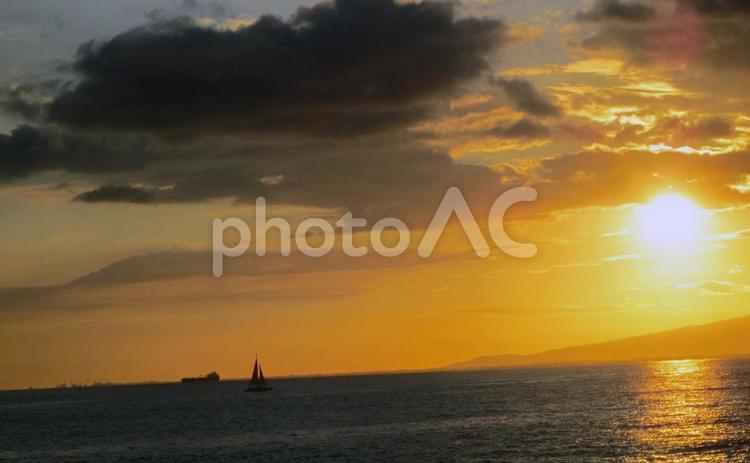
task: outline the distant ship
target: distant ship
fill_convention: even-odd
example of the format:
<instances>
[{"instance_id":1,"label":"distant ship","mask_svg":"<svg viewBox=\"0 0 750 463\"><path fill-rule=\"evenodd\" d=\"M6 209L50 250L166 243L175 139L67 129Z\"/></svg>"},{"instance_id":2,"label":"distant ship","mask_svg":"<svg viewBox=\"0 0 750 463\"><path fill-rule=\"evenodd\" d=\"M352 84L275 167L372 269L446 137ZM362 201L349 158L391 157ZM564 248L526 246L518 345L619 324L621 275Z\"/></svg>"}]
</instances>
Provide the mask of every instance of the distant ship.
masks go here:
<instances>
[{"instance_id":1,"label":"distant ship","mask_svg":"<svg viewBox=\"0 0 750 463\"><path fill-rule=\"evenodd\" d=\"M205 376L195 377L186 377L181 379L182 384L183 383L207 382L217 382L221 379L218 373L213 371Z\"/></svg>"},{"instance_id":2,"label":"distant ship","mask_svg":"<svg viewBox=\"0 0 750 463\"><path fill-rule=\"evenodd\" d=\"M272 390L273 388L267 385L263 373L262 368L259 363L258 359L256 354L256 358L254 366L251 379L249 385L245 390L245 392L264 392Z\"/></svg>"}]
</instances>

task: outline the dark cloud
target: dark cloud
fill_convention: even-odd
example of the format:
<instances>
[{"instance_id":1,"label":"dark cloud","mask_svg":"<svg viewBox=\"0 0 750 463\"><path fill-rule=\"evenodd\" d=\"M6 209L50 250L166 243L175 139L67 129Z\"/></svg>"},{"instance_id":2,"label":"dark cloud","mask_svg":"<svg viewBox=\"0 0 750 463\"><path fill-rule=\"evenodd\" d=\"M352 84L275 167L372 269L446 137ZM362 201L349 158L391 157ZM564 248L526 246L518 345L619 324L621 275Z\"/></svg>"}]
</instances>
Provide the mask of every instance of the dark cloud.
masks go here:
<instances>
[{"instance_id":1,"label":"dark cloud","mask_svg":"<svg viewBox=\"0 0 750 463\"><path fill-rule=\"evenodd\" d=\"M750 15L750 2L743 0L682 0L683 3L691 7L700 13L706 15L710 15L723 17L739 15Z\"/></svg>"},{"instance_id":2,"label":"dark cloud","mask_svg":"<svg viewBox=\"0 0 750 463\"><path fill-rule=\"evenodd\" d=\"M142 168L148 164L149 160L144 143L141 139L129 138L125 140L102 136L84 136L63 132L53 128L38 128L24 125L15 129L9 134L0 134L0 180L7 180L51 170L64 170L76 173L99 173L133 171Z\"/></svg>"},{"instance_id":3,"label":"dark cloud","mask_svg":"<svg viewBox=\"0 0 750 463\"><path fill-rule=\"evenodd\" d=\"M508 96L515 104L518 109L529 114L540 116L557 116L561 115L561 110L540 93L536 89L529 81L521 79L496 79L494 82L505 91Z\"/></svg>"},{"instance_id":4,"label":"dark cloud","mask_svg":"<svg viewBox=\"0 0 750 463\"><path fill-rule=\"evenodd\" d=\"M576 19L580 21L590 21L613 20L629 21L638 22L653 19L656 15L656 11L654 7L635 1L609 0L599 0L588 10L577 14Z\"/></svg>"},{"instance_id":5,"label":"dark cloud","mask_svg":"<svg viewBox=\"0 0 750 463\"><path fill-rule=\"evenodd\" d=\"M19 116L25 120L35 120L39 119L43 112L43 103L33 98L28 92L33 91L33 87L25 85L0 90L0 107L7 113Z\"/></svg>"},{"instance_id":6,"label":"dark cloud","mask_svg":"<svg viewBox=\"0 0 750 463\"><path fill-rule=\"evenodd\" d=\"M11 180L48 171L60 170L88 175L88 180L102 185L74 197L79 202L98 203L109 202L143 204L186 203L225 199L251 203L259 196L264 196L273 204L291 204L334 209L345 208L361 216L372 218L394 215L416 223L422 219L427 208L438 203L448 187L457 186L480 204L489 203L501 188L500 173L488 167L464 164L451 159L446 153L425 148L418 140L388 136L354 140L322 140L314 142L263 143L219 137L179 144L156 139L75 134L54 129L21 126L8 135L0 135L0 179ZM505 129L510 136L538 130L534 123L523 122Z\"/></svg>"},{"instance_id":7,"label":"dark cloud","mask_svg":"<svg viewBox=\"0 0 750 463\"><path fill-rule=\"evenodd\" d=\"M721 70L731 68L745 69L749 65L747 45L750 40L750 25L748 18L750 3L742 0L669 0L665 1L647 0L629 2L600 0L591 9L578 14L577 19L599 26L582 41L583 48L592 49L619 49L625 51L633 62L640 64L667 64L686 65L705 64Z\"/></svg>"},{"instance_id":8,"label":"dark cloud","mask_svg":"<svg viewBox=\"0 0 750 463\"><path fill-rule=\"evenodd\" d=\"M695 126L696 136L710 138L723 137L727 137L734 134L734 128L731 122L721 117L715 116L702 118Z\"/></svg>"},{"instance_id":9,"label":"dark cloud","mask_svg":"<svg viewBox=\"0 0 750 463\"><path fill-rule=\"evenodd\" d=\"M118 35L108 41L87 43L79 48L73 68L81 80L73 89L63 92L50 104L49 113L52 120L71 127L199 134L222 132L291 132L336 135L377 132L411 123L427 116L432 98L446 94L462 82L477 76L487 67L486 57L502 40L503 24L490 19L456 18L452 4L439 2L398 3L393 0L339 0L299 9L288 22L266 15L251 25L234 31L202 27L187 18L153 23Z\"/></svg>"},{"instance_id":10,"label":"dark cloud","mask_svg":"<svg viewBox=\"0 0 750 463\"><path fill-rule=\"evenodd\" d=\"M154 202L155 194L147 189L124 185L107 185L80 194L74 199L78 201L94 203L101 202L122 202L138 204L146 204Z\"/></svg>"},{"instance_id":11,"label":"dark cloud","mask_svg":"<svg viewBox=\"0 0 750 463\"><path fill-rule=\"evenodd\" d=\"M14 85L0 89L0 108L5 112L11 115L18 116L24 120L29 121L37 121L41 120L44 114L45 106L45 101L50 94L58 93L66 89L66 84L64 80L53 78L48 79L31 79L21 84Z\"/></svg>"},{"instance_id":12,"label":"dark cloud","mask_svg":"<svg viewBox=\"0 0 750 463\"><path fill-rule=\"evenodd\" d=\"M347 209L360 216L370 218L396 216L419 226L426 214L431 213L449 187L456 186L479 204L489 204L502 189L499 172L487 167L458 163L444 153L422 148L415 143L394 144L385 142L368 147L360 143L349 146L278 149L271 156L265 153L226 155L218 162L213 158L195 159L189 164L182 161L179 156L162 160L144 172L117 177L110 185L83 193L76 199L86 202L177 203L196 202L227 198L252 204L258 196L265 196L271 204L290 204L333 209Z\"/></svg>"},{"instance_id":13,"label":"dark cloud","mask_svg":"<svg viewBox=\"0 0 750 463\"><path fill-rule=\"evenodd\" d=\"M657 125L650 131L643 134L647 136L652 133L669 135L671 139L684 141L693 140L703 140L724 137L731 137L735 131L732 122L724 118L717 116L711 116L702 118L696 121L691 121L680 118L667 118L659 121Z\"/></svg>"},{"instance_id":14,"label":"dark cloud","mask_svg":"<svg viewBox=\"0 0 750 463\"><path fill-rule=\"evenodd\" d=\"M632 143L644 145L653 145L664 144L676 147L688 146L703 147L713 144L716 139L725 138L733 138L736 134L733 120L726 117L716 116L708 116L695 118L687 116L664 116L657 119L652 127L648 128L639 124L621 126L617 121L605 125L603 128L616 132L614 139L621 143ZM607 136L600 135L594 142L606 142Z\"/></svg>"},{"instance_id":15,"label":"dark cloud","mask_svg":"<svg viewBox=\"0 0 750 463\"><path fill-rule=\"evenodd\" d=\"M81 45L71 70L78 76L71 84L47 88L33 84L19 87L2 101L30 103L10 109L46 126L22 126L8 135L0 135L0 178L8 180L52 170L88 174L87 183L100 185L73 198L86 203L122 202L140 204L184 203L226 199L249 203L264 195L270 203L346 209L364 217L398 216L417 224L451 185L480 202L490 204L501 188L501 174L489 167L466 165L451 159L445 152L430 150L403 128L430 115L432 106L461 84L486 70L488 54L502 42L503 26L498 20L457 18L451 3L428 1L416 3L387 0L340 0L300 9L288 22L268 16L236 31L202 27L188 18L157 21L102 42ZM504 129L507 136L525 137L542 134L544 127L526 119ZM181 5L189 9L209 9L213 3L193 1ZM57 95L50 104L39 106L48 94Z\"/></svg>"},{"instance_id":16,"label":"dark cloud","mask_svg":"<svg viewBox=\"0 0 750 463\"><path fill-rule=\"evenodd\" d=\"M498 137L523 138L540 138L549 136L550 132L550 129L544 125L532 120L524 118L508 126L504 126L496 127L486 132L486 134Z\"/></svg>"}]
</instances>

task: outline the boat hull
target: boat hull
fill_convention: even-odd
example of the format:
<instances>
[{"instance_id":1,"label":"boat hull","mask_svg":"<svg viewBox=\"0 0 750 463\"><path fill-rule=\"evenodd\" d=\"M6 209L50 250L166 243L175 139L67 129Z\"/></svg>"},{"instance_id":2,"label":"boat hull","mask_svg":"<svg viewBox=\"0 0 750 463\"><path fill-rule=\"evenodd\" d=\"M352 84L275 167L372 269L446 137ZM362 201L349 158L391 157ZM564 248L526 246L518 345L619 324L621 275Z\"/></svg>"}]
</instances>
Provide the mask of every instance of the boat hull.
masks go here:
<instances>
[{"instance_id":1,"label":"boat hull","mask_svg":"<svg viewBox=\"0 0 750 463\"><path fill-rule=\"evenodd\" d=\"M214 383L219 382L219 379L198 377L200 378L183 378L181 379L181 383L185 384L186 383Z\"/></svg>"},{"instance_id":2,"label":"boat hull","mask_svg":"<svg viewBox=\"0 0 750 463\"><path fill-rule=\"evenodd\" d=\"M251 386L247 388L246 387L245 392L266 392L270 391L274 388L273 387L267 386Z\"/></svg>"}]
</instances>

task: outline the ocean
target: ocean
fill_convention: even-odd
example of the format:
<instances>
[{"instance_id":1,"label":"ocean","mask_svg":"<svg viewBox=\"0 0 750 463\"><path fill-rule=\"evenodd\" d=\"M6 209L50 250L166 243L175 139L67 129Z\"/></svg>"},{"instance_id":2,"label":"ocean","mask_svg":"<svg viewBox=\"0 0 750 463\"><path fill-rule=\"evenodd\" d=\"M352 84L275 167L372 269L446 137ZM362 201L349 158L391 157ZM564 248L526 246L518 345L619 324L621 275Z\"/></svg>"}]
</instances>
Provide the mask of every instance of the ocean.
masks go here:
<instances>
[{"instance_id":1,"label":"ocean","mask_svg":"<svg viewBox=\"0 0 750 463\"><path fill-rule=\"evenodd\" d=\"M0 460L69 462L106 461L259 461L286 461L525 462L675 461L686 462L750 461L750 360L690 360L584 367L521 368L486 371L413 373L270 380L275 389L266 393L243 393L244 382L229 381L212 384L163 384L0 392Z\"/></svg>"}]
</instances>

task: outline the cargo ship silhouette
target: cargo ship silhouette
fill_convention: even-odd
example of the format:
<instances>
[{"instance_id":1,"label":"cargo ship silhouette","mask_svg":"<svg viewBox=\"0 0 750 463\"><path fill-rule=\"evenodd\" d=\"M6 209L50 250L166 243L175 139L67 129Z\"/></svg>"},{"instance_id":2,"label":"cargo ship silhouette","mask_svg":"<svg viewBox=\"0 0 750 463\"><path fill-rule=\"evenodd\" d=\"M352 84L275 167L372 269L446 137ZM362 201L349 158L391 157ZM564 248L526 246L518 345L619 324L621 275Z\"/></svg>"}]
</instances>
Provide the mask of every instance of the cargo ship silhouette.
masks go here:
<instances>
[{"instance_id":1,"label":"cargo ship silhouette","mask_svg":"<svg viewBox=\"0 0 750 463\"><path fill-rule=\"evenodd\" d=\"M182 384L183 383L209 382L217 382L221 379L218 373L213 371L204 376L194 377L186 377L181 379Z\"/></svg>"}]
</instances>

